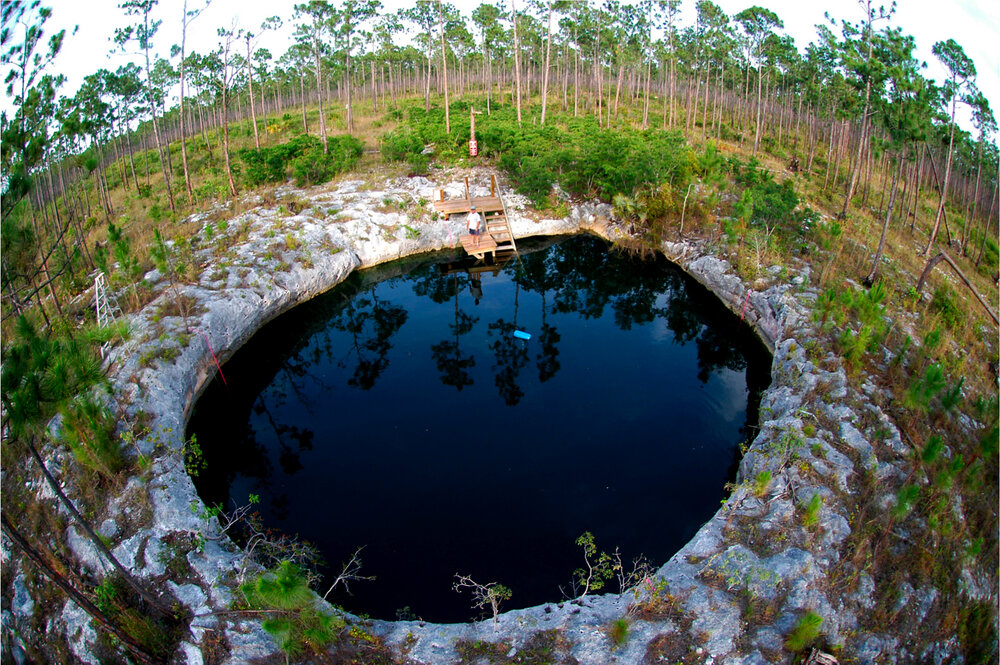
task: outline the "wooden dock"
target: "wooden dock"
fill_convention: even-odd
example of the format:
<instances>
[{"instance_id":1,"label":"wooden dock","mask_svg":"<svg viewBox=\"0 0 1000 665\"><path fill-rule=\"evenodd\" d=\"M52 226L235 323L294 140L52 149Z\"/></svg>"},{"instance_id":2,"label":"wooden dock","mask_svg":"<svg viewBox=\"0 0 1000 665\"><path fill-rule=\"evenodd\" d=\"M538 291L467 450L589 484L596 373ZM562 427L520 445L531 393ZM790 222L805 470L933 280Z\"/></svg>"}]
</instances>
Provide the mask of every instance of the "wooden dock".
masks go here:
<instances>
[{"instance_id":1,"label":"wooden dock","mask_svg":"<svg viewBox=\"0 0 1000 665\"><path fill-rule=\"evenodd\" d=\"M491 175L491 196L470 197L468 179L465 179L465 198L444 200L444 189L440 190L441 200L434 201L435 209L447 219L453 214L465 214L470 212L473 206L482 215L485 225L485 231L479 235L463 234L459 239L466 252L478 259L483 260L488 253L495 259L498 252L517 251L515 240L507 217L505 205L499 191L495 175Z\"/></svg>"}]
</instances>

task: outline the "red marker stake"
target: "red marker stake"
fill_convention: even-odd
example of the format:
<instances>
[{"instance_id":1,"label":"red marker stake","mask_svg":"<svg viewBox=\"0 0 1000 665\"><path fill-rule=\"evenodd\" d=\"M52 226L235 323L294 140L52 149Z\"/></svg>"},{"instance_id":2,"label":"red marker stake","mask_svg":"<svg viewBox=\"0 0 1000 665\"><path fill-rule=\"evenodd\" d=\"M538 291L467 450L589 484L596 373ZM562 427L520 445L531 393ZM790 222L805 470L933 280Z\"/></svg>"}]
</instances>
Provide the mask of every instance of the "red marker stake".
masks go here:
<instances>
[{"instance_id":1,"label":"red marker stake","mask_svg":"<svg viewBox=\"0 0 1000 665\"><path fill-rule=\"evenodd\" d=\"M744 318L745 310L749 301L752 291L748 289L746 298L743 306L741 310L740 323L742 324Z\"/></svg>"},{"instance_id":2,"label":"red marker stake","mask_svg":"<svg viewBox=\"0 0 1000 665\"><path fill-rule=\"evenodd\" d=\"M208 339L207 334L203 331L199 331L203 336L210 351L217 367L220 375L225 385L228 387L228 384L222 371L221 366Z\"/></svg>"}]
</instances>

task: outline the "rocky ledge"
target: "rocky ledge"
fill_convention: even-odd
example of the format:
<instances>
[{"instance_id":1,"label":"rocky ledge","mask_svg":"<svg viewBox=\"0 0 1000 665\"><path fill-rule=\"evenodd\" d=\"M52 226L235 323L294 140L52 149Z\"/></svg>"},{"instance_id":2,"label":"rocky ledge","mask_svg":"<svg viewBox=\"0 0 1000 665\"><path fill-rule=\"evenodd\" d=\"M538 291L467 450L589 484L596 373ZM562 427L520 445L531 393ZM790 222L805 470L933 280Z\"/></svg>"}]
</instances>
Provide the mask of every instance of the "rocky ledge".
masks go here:
<instances>
[{"instance_id":1,"label":"rocky ledge","mask_svg":"<svg viewBox=\"0 0 1000 665\"><path fill-rule=\"evenodd\" d=\"M820 617L819 639L847 661L886 663L950 659L959 652L957 640L927 643L870 630L862 619L876 604L873 577L848 563L852 520L847 500L859 485L904 476L909 452L892 421L869 399L873 386L855 390L831 350L824 348L807 314L816 296L806 268L776 267L751 289L702 242L665 242L660 250L750 322L773 353L772 383L762 398L760 430L742 460L735 489L716 515L646 583L621 595L603 595L503 613L497 622L443 625L414 622L357 621L405 662L432 664L466 662L488 653L489 662L519 662L545 652L547 662L595 664L655 662L756 663L791 661L785 642L806 615ZM247 211L236 215L223 209L194 216L190 221L214 227L193 250L201 269L197 282L178 286L189 303L189 337L171 304L176 295L162 274L148 273L156 298L130 319L133 340L113 350L109 361L116 394L132 422L147 420L150 434L136 441L137 449L154 460L151 469L133 479L96 520L118 557L141 577L165 583L195 617L177 659L192 665L204 662L210 643L228 645L227 664L274 658L280 650L256 619L214 613L230 608L246 557L221 534L216 519L208 517L182 462L183 430L194 400L223 361L266 322L343 280L351 271L417 253L456 247L463 222L438 220L429 201L447 178L446 195L463 195L462 176L486 183L485 173L451 171L432 182L423 178L397 178L376 186L354 179L311 190L278 189L272 197L243 201ZM591 232L613 241L627 237L606 204L576 204L565 219L540 219L521 198L506 199L516 237ZM50 614L41 632L65 637L79 661L94 664L95 630L82 610L69 600L61 613ZM16 658L24 641L44 639L32 617L36 607L22 571L14 579L14 600L4 611L3 624ZM902 588L894 612L917 628L936 603L936 588ZM100 574L103 563L71 525L65 539L82 565ZM608 628L621 617L628 620L627 635L613 640ZM971 575L966 587L970 597L992 597ZM893 497L887 489L879 501L887 508ZM167 572L179 565L185 573L177 579Z\"/></svg>"}]
</instances>

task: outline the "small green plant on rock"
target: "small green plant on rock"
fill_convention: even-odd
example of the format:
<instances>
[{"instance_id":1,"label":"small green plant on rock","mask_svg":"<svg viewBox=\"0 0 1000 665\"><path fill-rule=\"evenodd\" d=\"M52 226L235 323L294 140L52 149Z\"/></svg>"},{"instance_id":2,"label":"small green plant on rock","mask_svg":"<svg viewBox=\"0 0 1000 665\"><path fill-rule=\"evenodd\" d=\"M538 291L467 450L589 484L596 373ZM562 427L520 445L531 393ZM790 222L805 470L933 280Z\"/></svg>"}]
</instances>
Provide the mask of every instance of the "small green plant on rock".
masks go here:
<instances>
[{"instance_id":1,"label":"small green plant on rock","mask_svg":"<svg viewBox=\"0 0 1000 665\"><path fill-rule=\"evenodd\" d=\"M765 496L771 484L772 478L772 472L768 469L757 474L753 483L753 490L755 495L759 498Z\"/></svg>"},{"instance_id":2,"label":"small green plant on rock","mask_svg":"<svg viewBox=\"0 0 1000 665\"><path fill-rule=\"evenodd\" d=\"M243 584L240 589L248 609L260 610L270 615L263 622L262 626L275 640L288 658L299 656L307 650L318 652L335 639L337 632L347 625L341 616L320 611L312 604L315 596L308 586L307 578L300 567L289 561L282 561L274 568Z\"/></svg>"},{"instance_id":3,"label":"small green plant on rock","mask_svg":"<svg viewBox=\"0 0 1000 665\"><path fill-rule=\"evenodd\" d=\"M800 618L786 639L784 645L789 651L798 652L802 651L812 645L817 638L823 621L822 617L813 611L809 611Z\"/></svg>"},{"instance_id":4,"label":"small green plant on rock","mask_svg":"<svg viewBox=\"0 0 1000 665\"><path fill-rule=\"evenodd\" d=\"M823 502L822 498L817 492L803 509L802 524L809 529L814 528L818 522L818 514Z\"/></svg>"},{"instance_id":5,"label":"small green plant on rock","mask_svg":"<svg viewBox=\"0 0 1000 665\"><path fill-rule=\"evenodd\" d=\"M609 638L615 647L620 646L627 641L629 629L629 624L626 618L622 617L611 622L608 627L607 632Z\"/></svg>"}]
</instances>

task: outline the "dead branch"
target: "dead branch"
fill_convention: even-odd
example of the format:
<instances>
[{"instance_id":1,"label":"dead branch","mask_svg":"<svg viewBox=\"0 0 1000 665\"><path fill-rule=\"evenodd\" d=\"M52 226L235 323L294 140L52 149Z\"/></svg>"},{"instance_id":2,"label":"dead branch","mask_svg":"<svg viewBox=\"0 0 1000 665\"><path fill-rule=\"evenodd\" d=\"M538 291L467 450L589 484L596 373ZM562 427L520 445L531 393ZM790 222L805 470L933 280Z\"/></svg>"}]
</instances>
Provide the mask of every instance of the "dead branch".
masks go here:
<instances>
[{"instance_id":1,"label":"dead branch","mask_svg":"<svg viewBox=\"0 0 1000 665\"><path fill-rule=\"evenodd\" d=\"M330 587L323 597L325 599L339 584L343 584L345 591L350 594L349 587L349 583L353 581L371 581L376 579L375 576L363 576L359 574L362 566L360 555L365 546L360 546L355 551L347 562L343 566L341 571L335 579Z\"/></svg>"},{"instance_id":2,"label":"dead branch","mask_svg":"<svg viewBox=\"0 0 1000 665\"><path fill-rule=\"evenodd\" d=\"M992 309L986 301L973 286L970 281L962 271L946 252L942 251L928 261L916 287L917 293L921 292L929 275L934 268L940 261L945 260L973 294L994 321L994 323L1000 325L1000 321L997 314Z\"/></svg>"}]
</instances>

